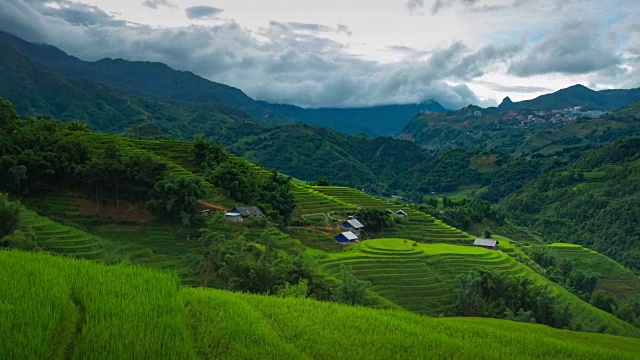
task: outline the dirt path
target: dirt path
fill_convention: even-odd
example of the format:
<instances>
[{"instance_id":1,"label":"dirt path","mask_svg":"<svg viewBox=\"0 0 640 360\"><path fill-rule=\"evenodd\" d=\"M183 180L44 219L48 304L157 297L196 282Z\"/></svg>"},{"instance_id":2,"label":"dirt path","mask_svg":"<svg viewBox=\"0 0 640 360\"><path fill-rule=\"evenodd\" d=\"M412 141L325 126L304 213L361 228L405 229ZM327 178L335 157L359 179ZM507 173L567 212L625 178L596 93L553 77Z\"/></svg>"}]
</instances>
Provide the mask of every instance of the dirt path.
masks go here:
<instances>
[{"instance_id":1,"label":"dirt path","mask_svg":"<svg viewBox=\"0 0 640 360\"><path fill-rule=\"evenodd\" d=\"M199 200L196 202L201 205L208 208L226 211L231 210L229 209L219 205L212 204L203 200Z\"/></svg>"}]
</instances>

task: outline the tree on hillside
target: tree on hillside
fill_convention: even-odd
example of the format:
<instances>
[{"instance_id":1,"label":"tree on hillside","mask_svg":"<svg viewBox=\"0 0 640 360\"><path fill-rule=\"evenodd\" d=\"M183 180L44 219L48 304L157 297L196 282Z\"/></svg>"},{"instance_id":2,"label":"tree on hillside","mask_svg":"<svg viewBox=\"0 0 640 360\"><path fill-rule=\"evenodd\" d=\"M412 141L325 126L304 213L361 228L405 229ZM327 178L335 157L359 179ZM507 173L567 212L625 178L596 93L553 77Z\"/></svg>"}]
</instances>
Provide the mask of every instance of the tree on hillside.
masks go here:
<instances>
[{"instance_id":1,"label":"tree on hillside","mask_svg":"<svg viewBox=\"0 0 640 360\"><path fill-rule=\"evenodd\" d=\"M176 220L187 226L191 225L193 214L197 208L197 200L205 196L204 184L200 178L193 176L181 176L171 173L155 184L153 189L150 193L151 199L147 202L147 206L151 211L157 215Z\"/></svg>"},{"instance_id":2,"label":"tree on hillside","mask_svg":"<svg viewBox=\"0 0 640 360\"><path fill-rule=\"evenodd\" d=\"M19 222L19 211L20 207L19 204L10 201L6 195L0 192L0 239L10 234L18 228Z\"/></svg>"},{"instance_id":3,"label":"tree on hillside","mask_svg":"<svg viewBox=\"0 0 640 360\"><path fill-rule=\"evenodd\" d=\"M334 296L334 300L340 303L343 303L351 305L365 304L367 298L366 293L367 289L370 285L370 282L358 280L353 274L353 270L342 263L340 266L340 272L338 276L339 283Z\"/></svg>"},{"instance_id":4,"label":"tree on hillside","mask_svg":"<svg viewBox=\"0 0 640 360\"><path fill-rule=\"evenodd\" d=\"M200 135L196 135L193 140L194 146L194 155L195 163L204 169L209 170L213 169L230 158L229 154L219 145L205 140L204 136Z\"/></svg>"},{"instance_id":5,"label":"tree on hillside","mask_svg":"<svg viewBox=\"0 0 640 360\"><path fill-rule=\"evenodd\" d=\"M358 211L358 218L364 225L365 223L366 228L372 231L383 231L391 229L395 226L394 220L389 212L385 210L377 208L367 207L369 208L363 208Z\"/></svg>"},{"instance_id":6,"label":"tree on hillside","mask_svg":"<svg viewBox=\"0 0 640 360\"><path fill-rule=\"evenodd\" d=\"M0 98L0 133L7 132L11 131L14 127L19 117L13 106L11 102Z\"/></svg>"}]
</instances>

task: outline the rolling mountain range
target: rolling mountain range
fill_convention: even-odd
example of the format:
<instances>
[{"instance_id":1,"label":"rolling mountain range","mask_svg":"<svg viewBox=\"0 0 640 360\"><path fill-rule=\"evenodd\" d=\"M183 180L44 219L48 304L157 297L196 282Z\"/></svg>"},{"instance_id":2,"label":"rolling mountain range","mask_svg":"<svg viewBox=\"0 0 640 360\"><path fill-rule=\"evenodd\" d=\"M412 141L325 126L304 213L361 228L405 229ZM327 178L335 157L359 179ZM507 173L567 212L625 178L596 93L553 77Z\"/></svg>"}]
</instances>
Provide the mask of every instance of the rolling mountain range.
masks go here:
<instances>
[{"instance_id":1,"label":"rolling mountain range","mask_svg":"<svg viewBox=\"0 0 640 360\"><path fill-rule=\"evenodd\" d=\"M409 193L415 194L454 190L458 187L484 182L468 162L454 166L447 158L468 159L478 156L475 150L488 150L521 156L531 154L552 155L567 148L590 146L613 140L622 135L640 134L633 105L600 119L585 119L556 123L527 123L517 117L541 117L532 110L503 111L504 106L484 109L473 105L450 113L435 101L416 105L394 105L355 109L305 109L288 105L276 105L253 100L240 90L209 81L189 72L176 71L163 64L106 59L90 62L79 60L52 46L32 44L5 33L0 34L0 97L10 100L21 114L35 116L51 116L64 120L81 120L95 130L128 135L137 138L168 138L189 139L195 134L200 134L261 165L275 168L300 179L310 181L322 176L328 176L333 183L364 188L378 194ZM592 103L607 103L610 108L630 100L638 90L603 91L594 92L579 85L534 100L566 106L577 104L572 100L589 98ZM366 135L395 133L404 119L412 119L396 139L388 138L372 139ZM458 148L472 151L434 157L429 154ZM295 124L296 120L334 128ZM608 102L594 99L603 96L617 98ZM450 170L440 168L439 163L452 165ZM364 133L351 137L345 133ZM522 106L523 102L509 105Z\"/></svg>"},{"instance_id":2,"label":"rolling mountain range","mask_svg":"<svg viewBox=\"0 0 640 360\"><path fill-rule=\"evenodd\" d=\"M272 104L252 99L239 89L205 79L190 72L175 70L161 63L127 61L122 59L103 59L93 62L83 61L51 45L29 43L8 33L0 32L0 43L3 47L1 67L22 74L21 78L5 78L1 96L12 101L21 113L35 115L49 115L63 119L77 119L90 122L110 122L110 127L96 126L100 130L121 132L132 126L158 122L157 126L160 131L182 138L189 138L195 133L203 133L213 139L227 144L229 122L221 117L230 117L233 121L254 120L270 126L299 122L326 127L347 134L364 134L370 136L392 136L408 132L403 130L406 126L416 128L411 119L448 112L436 99L417 104L406 104L351 108L329 108L307 109L287 104ZM549 110L582 106L590 110L613 111L640 99L640 89L592 91L580 84L530 100L513 103L508 97L496 108L483 109L483 111L498 113L530 109ZM100 114L91 111L92 105L83 104L87 98L97 98L93 91L110 93L101 95L111 114L108 120L100 119ZM127 98L126 105L132 97L134 103L147 102L135 111L122 106L113 98ZM30 85L29 90L19 95L15 93L17 83ZM55 99L48 97L53 89L64 89ZM73 98L74 105L65 110L60 104L70 102L68 98ZM139 119L134 123L126 123L134 113ZM204 123L220 121L225 125L210 126ZM149 113L159 118L149 120ZM193 119L184 124L179 119ZM265 128L252 123L249 127ZM19 70L21 66L30 71ZM69 85L77 89L70 91ZM235 140L238 136L228 136Z\"/></svg>"},{"instance_id":3,"label":"rolling mountain range","mask_svg":"<svg viewBox=\"0 0 640 360\"><path fill-rule=\"evenodd\" d=\"M578 106L582 106L590 110L613 111L621 108L632 102L640 100L640 88L626 90L622 89L607 90L595 91L582 85L576 85L563 89L528 100L513 103L509 97L505 98L498 107L499 111L530 110L548 110L561 109Z\"/></svg>"},{"instance_id":4,"label":"rolling mountain range","mask_svg":"<svg viewBox=\"0 0 640 360\"><path fill-rule=\"evenodd\" d=\"M268 107L297 120L304 123L326 127L347 134L364 134L370 136L395 136L418 114L425 112L443 113L447 111L442 105L434 100L417 104L395 105L377 106L361 108L328 108L306 109L290 105L264 104Z\"/></svg>"}]
</instances>

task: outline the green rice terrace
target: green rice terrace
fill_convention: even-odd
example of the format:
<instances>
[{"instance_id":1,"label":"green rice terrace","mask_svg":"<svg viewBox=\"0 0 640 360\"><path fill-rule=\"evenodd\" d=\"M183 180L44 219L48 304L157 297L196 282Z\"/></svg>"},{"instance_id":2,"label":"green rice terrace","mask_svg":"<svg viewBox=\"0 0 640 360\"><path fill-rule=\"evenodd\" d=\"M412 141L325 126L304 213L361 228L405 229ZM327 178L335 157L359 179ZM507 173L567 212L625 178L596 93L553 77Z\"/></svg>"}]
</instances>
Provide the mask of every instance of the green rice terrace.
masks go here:
<instances>
[{"instance_id":1,"label":"green rice terrace","mask_svg":"<svg viewBox=\"0 0 640 360\"><path fill-rule=\"evenodd\" d=\"M447 242L465 244L471 244L474 237L464 232L445 224L429 215L422 212L376 198L361 191L349 187L333 186L313 186L296 184L293 191L299 203L297 210L298 215L304 218L324 220L328 223L339 218L346 219L346 214L355 212L360 208L371 207L395 212L402 209L407 215L401 224L394 229L380 233L367 235L375 237L399 237L422 242ZM317 241L303 242L308 246L327 250L323 247L316 247ZM335 231L329 231L326 235L335 235Z\"/></svg>"},{"instance_id":2,"label":"green rice terrace","mask_svg":"<svg viewBox=\"0 0 640 360\"><path fill-rule=\"evenodd\" d=\"M107 251L103 240L95 236L70 226L66 226L39 215L33 211L24 209L21 214L21 218L24 225L32 229L35 235L37 246L46 251L62 253L70 256L109 262L114 260Z\"/></svg>"},{"instance_id":3,"label":"green rice terrace","mask_svg":"<svg viewBox=\"0 0 640 360\"><path fill-rule=\"evenodd\" d=\"M547 246L562 258L570 261L575 268L596 273L599 278L596 286L596 290L601 290L613 296L618 299L630 299L640 297L640 278L631 271L608 257L595 251L585 248L579 245L563 243L554 243Z\"/></svg>"},{"instance_id":4,"label":"green rice terrace","mask_svg":"<svg viewBox=\"0 0 640 360\"><path fill-rule=\"evenodd\" d=\"M382 301L376 306L387 307L390 302L412 312L432 316L452 316L459 287L456 275L479 269L494 270L507 274L528 277L536 284L549 286L548 290L564 306L569 306L574 317L573 323L585 328L594 327L604 324L611 332L621 334L640 334L640 330L621 320L584 302L560 286L549 281L505 253L482 248L445 244L422 244L404 239L379 239L366 241L350 247L346 252L319 255L322 270L331 276L337 276L341 264L350 266L357 279L371 282L371 291L388 301Z\"/></svg>"},{"instance_id":5,"label":"green rice terrace","mask_svg":"<svg viewBox=\"0 0 640 360\"><path fill-rule=\"evenodd\" d=\"M129 266L109 266L39 253L4 251L0 253L0 282L4 285L0 297L0 335L2 342L0 357L8 359L239 359L271 358L288 359L369 359L373 358L400 359L502 359L506 357L526 359L637 359L640 339L601 334L580 333L539 325L491 319L469 318L428 318L401 311L353 307L308 299L282 298L183 287L176 276L152 269ZM442 249L434 248L433 254L443 253Z\"/></svg>"}]
</instances>

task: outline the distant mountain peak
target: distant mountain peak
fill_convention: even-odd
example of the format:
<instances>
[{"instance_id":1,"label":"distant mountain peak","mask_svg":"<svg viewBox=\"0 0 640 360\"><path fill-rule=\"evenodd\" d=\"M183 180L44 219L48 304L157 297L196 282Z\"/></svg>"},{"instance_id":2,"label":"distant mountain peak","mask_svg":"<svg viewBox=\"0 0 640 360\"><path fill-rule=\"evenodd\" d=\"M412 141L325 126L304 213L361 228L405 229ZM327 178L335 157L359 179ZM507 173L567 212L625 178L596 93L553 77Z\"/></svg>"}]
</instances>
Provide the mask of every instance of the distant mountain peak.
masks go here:
<instances>
[{"instance_id":1,"label":"distant mountain peak","mask_svg":"<svg viewBox=\"0 0 640 360\"><path fill-rule=\"evenodd\" d=\"M559 90L558 92L565 92L584 93L595 93L596 91L589 88L581 84L576 84L571 86L564 89Z\"/></svg>"},{"instance_id":2,"label":"distant mountain peak","mask_svg":"<svg viewBox=\"0 0 640 360\"><path fill-rule=\"evenodd\" d=\"M501 108L507 107L508 106L512 104L513 104L513 102L508 95L502 101L498 107Z\"/></svg>"}]
</instances>

